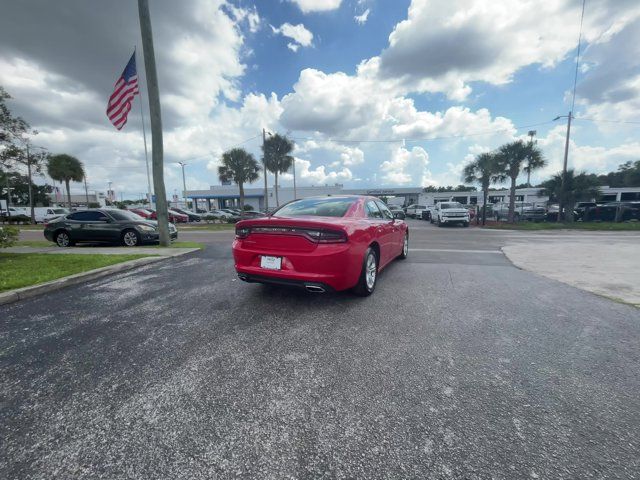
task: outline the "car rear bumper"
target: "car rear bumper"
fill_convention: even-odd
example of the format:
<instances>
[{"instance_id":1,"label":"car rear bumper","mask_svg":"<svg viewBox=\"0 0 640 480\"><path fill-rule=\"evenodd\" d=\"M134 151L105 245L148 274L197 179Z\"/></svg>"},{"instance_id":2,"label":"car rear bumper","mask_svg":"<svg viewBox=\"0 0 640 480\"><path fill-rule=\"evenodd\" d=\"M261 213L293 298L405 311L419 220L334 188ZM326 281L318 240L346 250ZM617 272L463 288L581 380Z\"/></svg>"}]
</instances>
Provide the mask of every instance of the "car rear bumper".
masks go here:
<instances>
[{"instance_id":1,"label":"car rear bumper","mask_svg":"<svg viewBox=\"0 0 640 480\"><path fill-rule=\"evenodd\" d=\"M360 275L362 266L362 256L357 254L349 243L318 245L312 252L287 252L272 250L266 250L244 246L240 239L233 242L233 253L236 271L240 279L250 282L270 283L303 287L316 284L321 286L326 290L345 290L354 287ZM260 263L262 256L274 256L282 258L282 270L272 270L261 268Z\"/></svg>"}]
</instances>

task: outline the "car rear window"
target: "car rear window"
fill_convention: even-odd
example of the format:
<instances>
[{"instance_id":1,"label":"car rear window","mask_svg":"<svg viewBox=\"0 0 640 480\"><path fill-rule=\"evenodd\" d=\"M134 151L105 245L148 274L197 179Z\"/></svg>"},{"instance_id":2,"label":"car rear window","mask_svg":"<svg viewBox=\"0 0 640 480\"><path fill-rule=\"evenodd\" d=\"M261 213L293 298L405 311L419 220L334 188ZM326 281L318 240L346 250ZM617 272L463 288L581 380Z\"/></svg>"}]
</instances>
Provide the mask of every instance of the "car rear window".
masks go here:
<instances>
[{"instance_id":1,"label":"car rear window","mask_svg":"<svg viewBox=\"0 0 640 480\"><path fill-rule=\"evenodd\" d=\"M289 217L296 216L315 216L338 217L344 216L355 200L351 198L323 198L321 199L304 199L295 201L283 206L274 213L275 216Z\"/></svg>"}]
</instances>

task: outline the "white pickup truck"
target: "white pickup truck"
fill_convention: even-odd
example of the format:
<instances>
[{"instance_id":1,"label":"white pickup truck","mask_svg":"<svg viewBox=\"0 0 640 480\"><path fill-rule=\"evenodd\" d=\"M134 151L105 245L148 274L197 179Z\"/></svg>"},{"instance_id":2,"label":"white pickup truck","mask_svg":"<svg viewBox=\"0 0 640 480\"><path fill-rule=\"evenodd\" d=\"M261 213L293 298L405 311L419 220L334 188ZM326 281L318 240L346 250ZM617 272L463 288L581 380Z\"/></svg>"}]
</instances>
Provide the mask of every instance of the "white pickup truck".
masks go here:
<instances>
[{"instance_id":1,"label":"white pickup truck","mask_svg":"<svg viewBox=\"0 0 640 480\"><path fill-rule=\"evenodd\" d=\"M408 206L407 206L405 210L406 216L410 217L411 218L422 218L422 211L427 209L425 208L428 208L424 205L413 204Z\"/></svg>"},{"instance_id":2,"label":"white pickup truck","mask_svg":"<svg viewBox=\"0 0 640 480\"><path fill-rule=\"evenodd\" d=\"M468 227L470 222L470 217L469 210L464 206L458 202L441 202L436 205L431 218L431 223L437 223L438 227L448 224L453 224L457 223L461 224L465 227Z\"/></svg>"}]
</instances>

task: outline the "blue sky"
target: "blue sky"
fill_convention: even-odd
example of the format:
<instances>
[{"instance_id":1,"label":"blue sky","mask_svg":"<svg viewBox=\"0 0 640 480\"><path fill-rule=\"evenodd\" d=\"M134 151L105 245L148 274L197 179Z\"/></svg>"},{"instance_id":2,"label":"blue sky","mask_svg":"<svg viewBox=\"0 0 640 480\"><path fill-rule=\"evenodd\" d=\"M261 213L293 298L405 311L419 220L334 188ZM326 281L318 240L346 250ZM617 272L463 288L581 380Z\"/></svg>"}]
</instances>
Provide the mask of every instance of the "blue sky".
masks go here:
<instances>
[{"instance_id":1,"label":"blue sky","mask_svg":"<svg viewBox=\"0 0 640 480\"><path fill-rule=\"evenodd\" d=\"M241 145L258 157L261 128L288 134L294 139L299 184L342 184L353 186L415 186L459 184L462 167L476 155L537 130L538 143L550 165L533 177L536 182L561 169L566 121L551 122L556 115L567 115L570 105L581 4L580 0L544 0L533 8L523 0L486 1L482 0L261 0L190 0L178 3L162 0L151 3L163 111L167 192L182 190L178 161L187 161L187 188L205 188L218 182L216 172L222 150L252 138ZM15 97L11 107L39 130L37 142L53 151L74 154L86 164L91 189L104 190L108 180L128 198L146 190L140 118L136 104L123 131L116 132L103 114L106 100L135 43L140 45L136 9L126 1L116 10L72 0L64 8L27 0L9 7L0 22L0 83ZM605 172L623 162L640 158L640 92L640 5L634 0L607 0L587 3L570 158L570 164L580 170ZM283 184L293 180L285 174Z\"/></svg>"}]
</instances>

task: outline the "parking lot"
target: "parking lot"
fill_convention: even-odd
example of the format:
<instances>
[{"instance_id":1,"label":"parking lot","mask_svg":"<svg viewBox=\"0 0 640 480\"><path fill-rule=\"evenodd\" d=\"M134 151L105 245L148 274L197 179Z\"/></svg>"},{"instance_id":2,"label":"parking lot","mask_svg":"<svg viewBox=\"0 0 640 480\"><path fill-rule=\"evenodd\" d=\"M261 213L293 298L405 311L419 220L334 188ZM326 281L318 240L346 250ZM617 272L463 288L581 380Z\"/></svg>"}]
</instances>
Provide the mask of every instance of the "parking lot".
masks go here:
<instances>
[{"instance_id":1,"label":"parking lot","mask_svg":"<svg viewBox=\"0 0 640 480\"><path fill-rule=\"evenodd\" d=\"M0 474L3 478L561 478L637 478L640 473L640 353L640 310L514 267L499 249L516 243L557 241L559 235L460 228L439 228L422 221L408 220L412 237L409 259L392 263L381 275L374 296L360 299L347 293L323 295L238 282L229 250L234 232L182 231L179 239L206 243L206 250L0 308L0 356L2 403ZM604 242L633 238L623 232L592 235ZM578 243L590 235L576 233Z\"/></svg>"}]
</instances>

